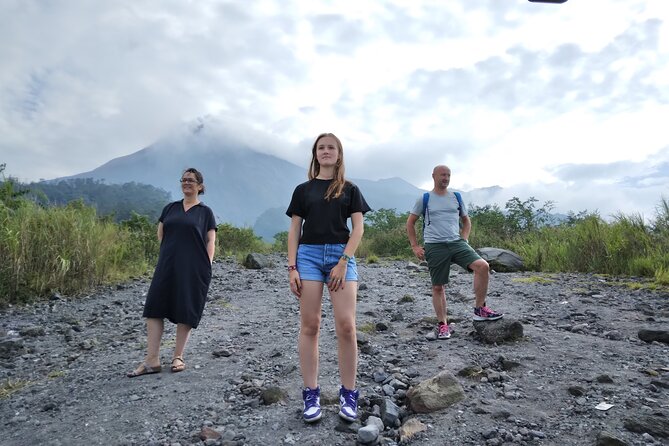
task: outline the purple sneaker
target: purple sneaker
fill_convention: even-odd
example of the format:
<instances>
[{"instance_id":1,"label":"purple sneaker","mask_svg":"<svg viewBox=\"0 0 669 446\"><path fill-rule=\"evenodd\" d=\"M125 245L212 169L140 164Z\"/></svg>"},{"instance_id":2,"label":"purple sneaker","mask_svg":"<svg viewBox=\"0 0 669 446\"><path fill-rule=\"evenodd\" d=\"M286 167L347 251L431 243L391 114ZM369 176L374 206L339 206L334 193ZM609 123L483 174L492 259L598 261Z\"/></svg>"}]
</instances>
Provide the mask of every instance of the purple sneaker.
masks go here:
<instances>
[{"instance_id":1,"label":"purple sneaker","mask_svg":"<svg viewBox=\"0 0 669 446\"><path fill-rule=\"evenodd\" d=\"M303 413L303 418L305 422L310 423L314 422L320 419L322 415L320 404L320 387L313 389L307 387L302 391L304 404Z\"/></svg>"},{"instance_id":2,"label":"purple sneaker","mask_svg":"<svg viewBox=\"0 0 669 446\"><path fill-rule=\"evenodd\" d=\"M356 421L358 417L357 412L357 404L359 393L357 390L348 390L342 385L340 389L340 409L339 416L343 419L352 422Z\"/></svg>"}]
</instances>

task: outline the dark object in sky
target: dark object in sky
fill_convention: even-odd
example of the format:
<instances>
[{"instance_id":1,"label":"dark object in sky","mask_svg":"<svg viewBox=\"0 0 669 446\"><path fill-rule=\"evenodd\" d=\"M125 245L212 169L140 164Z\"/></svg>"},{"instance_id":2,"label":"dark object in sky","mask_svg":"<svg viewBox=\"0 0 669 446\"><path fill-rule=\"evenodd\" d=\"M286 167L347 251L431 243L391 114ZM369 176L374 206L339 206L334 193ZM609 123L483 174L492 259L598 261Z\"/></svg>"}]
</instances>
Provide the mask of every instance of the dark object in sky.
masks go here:
<instances>
[{"instance_id":1,"label":"dark object in sky","mask_svg":"<svg viewBox=\"0 0 669 446\"><path fill-rule=\"evenodd\" d=\"M530 2L545 3L555 3L559 4L564 3L568 0L529 0Z\"/></svg>"}]
</instances>

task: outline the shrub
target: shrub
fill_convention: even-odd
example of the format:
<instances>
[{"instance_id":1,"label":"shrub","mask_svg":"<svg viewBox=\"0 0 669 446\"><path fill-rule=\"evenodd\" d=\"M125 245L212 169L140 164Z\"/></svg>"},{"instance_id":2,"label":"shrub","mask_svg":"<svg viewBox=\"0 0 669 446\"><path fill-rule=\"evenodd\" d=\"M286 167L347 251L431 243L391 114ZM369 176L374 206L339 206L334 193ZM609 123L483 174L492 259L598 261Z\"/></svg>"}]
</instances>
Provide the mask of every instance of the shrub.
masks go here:
<instances>
[{"instance_id":1,"label":"shrub","mask_svg":"<svg viewBox=\"0 0 669 446\"><path fill-rule=\"evenodd\" d=\"M272 246L272 251L276 252L287 253L288 231L284 231L274 235L274 242Z\"/></svg>"},{"instance_id":2,"label":"shrub","mask_svg":"<svg viewBox=\"0 0 669 446\"><path fill-rule=\"evenodd\" d=\"M359 255L365 257L372 255L387 257L399 256L403 258L408 258L413 256L406 232L406 223L409 213L399 214L393 209L381 209L368 213L365 217L365 231L363 239L358 251ZM419 222L416 227L419 240L422 240L422 233Z\"/></svg>"},{"instance_id":3,"label":"shrub","mask_svg":"<svg viewBox=\"0 0 669 446\"><path fill-rule=\"evenodd\" d=\"M375 264L379 262L379 257L373 254L369 254L365 259L367 264Z\"/></svg>"},{"instance_id":4,"label":"shrub","mask_svg":"<svg viewBox=\"0 0 669 446\"><path fill-rule=\"evenodd\" d=\"M654 274L655 282L660 285L667 286L669 286L669 268L665 268L663 265L656 270Z\"/></svg>"},{"instance_id":5,"label":"shrub","mask_svg":"<svg viewBox=\"0 0 669 446\"><path fill-rule=\"evenodd\" d=\"M134 249L141 253L145 259L152 264L156 262L158 258L160 246L157 236L157 224L150 221L148 216L140 215L133 211L129 219L125 220L120 223L120 227L129 233L129 241Z\"/></svg>"},{"instance_id":6,"label":"shrub","mask_svg":"<svg viewBox=\"0 0 669 446\"><path fill-rule=\"evenodd\" d=\"M54 291L75 294L98 284L116 280L123 280L130 276L142 274L147 270L147 261L142 252L138 253L128 231L122 229L112 222L98 220L94 209L75 201L64 207L44 208L27 201L15 210L5 209L0 211L0 257L3 261L0 265L0 305L34 299Z\"/></svg>"},{"instance_id":7,"label":"shrub","mask_svg":"<svg viewBox=\"0 0 669 446\"><path fill-rule=\"evenodd\" d=\"M238 228L230 224L225 223L218 225L217 240L221 252L227 255L235 254L243 254L251 252L268 252L270 247L266 243L262 241L262 238L254 234L253 229L248 227L244 228Z\"/></svg>"}]
</instances>

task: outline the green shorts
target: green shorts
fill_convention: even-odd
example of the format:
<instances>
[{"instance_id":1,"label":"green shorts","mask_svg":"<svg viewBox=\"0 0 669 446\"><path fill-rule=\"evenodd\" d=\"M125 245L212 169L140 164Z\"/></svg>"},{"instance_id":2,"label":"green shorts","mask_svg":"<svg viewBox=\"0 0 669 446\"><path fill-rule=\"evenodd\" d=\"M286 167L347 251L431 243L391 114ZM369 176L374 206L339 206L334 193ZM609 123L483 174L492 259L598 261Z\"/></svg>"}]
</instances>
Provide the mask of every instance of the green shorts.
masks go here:
<instances>
[{"instance_id":1,"label":"green shorts","mask_svg":"<svg viewBox=\"0 0 669 446\"><path fill-rule=\"evenodd\" d=\"M425 258L428 264L432 285L443 285L448 283L451 264L455 263L467 270L469 265L475 261L481 258L466 241L461 239L452 242L434 243L425 243Z\"/></svg>"}]
</instances>

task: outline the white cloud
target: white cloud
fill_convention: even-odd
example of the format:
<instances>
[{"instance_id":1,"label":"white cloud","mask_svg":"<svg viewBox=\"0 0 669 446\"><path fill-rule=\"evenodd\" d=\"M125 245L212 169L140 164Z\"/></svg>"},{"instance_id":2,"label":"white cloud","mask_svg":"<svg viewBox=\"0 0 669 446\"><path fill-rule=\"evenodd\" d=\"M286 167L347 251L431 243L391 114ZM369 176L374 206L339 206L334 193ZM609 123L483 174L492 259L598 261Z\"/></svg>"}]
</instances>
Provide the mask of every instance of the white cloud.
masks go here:
<instances>
[{"instance_id":1,"label":"white cloud","mask_svg":"<svg viewBox=\"0 0 669 446\"><path fill-rule=\"evenodd\" d=\"M419 186L427 186L433 165L447 163L454 169L454 187L466 189L502 184L513 195L539 195L580 208L604 202L625 208L641 201L626 199L643 194L653 203L662 191L661 177L646 176L624 186L619 200L604 198L621 185L617 170L596 182L581 178L561 179L561 165L633 163L641 172L668 143L662 117L669 115L669 4L661 0L574 0L558 5L491 0L355 2L343 9L336 2L299 0L238 2L120 1L105 3L10 1L0 3L0 162L7 162L7 173L29 180L67 175L89 170L115 158L143 148L187 122L212 114L243 141L258 142L268 152L306 166L311 139L323 131L334 131L344 140L350 175L369 178L402 177Z\"/></svg>"}]
</instances>

